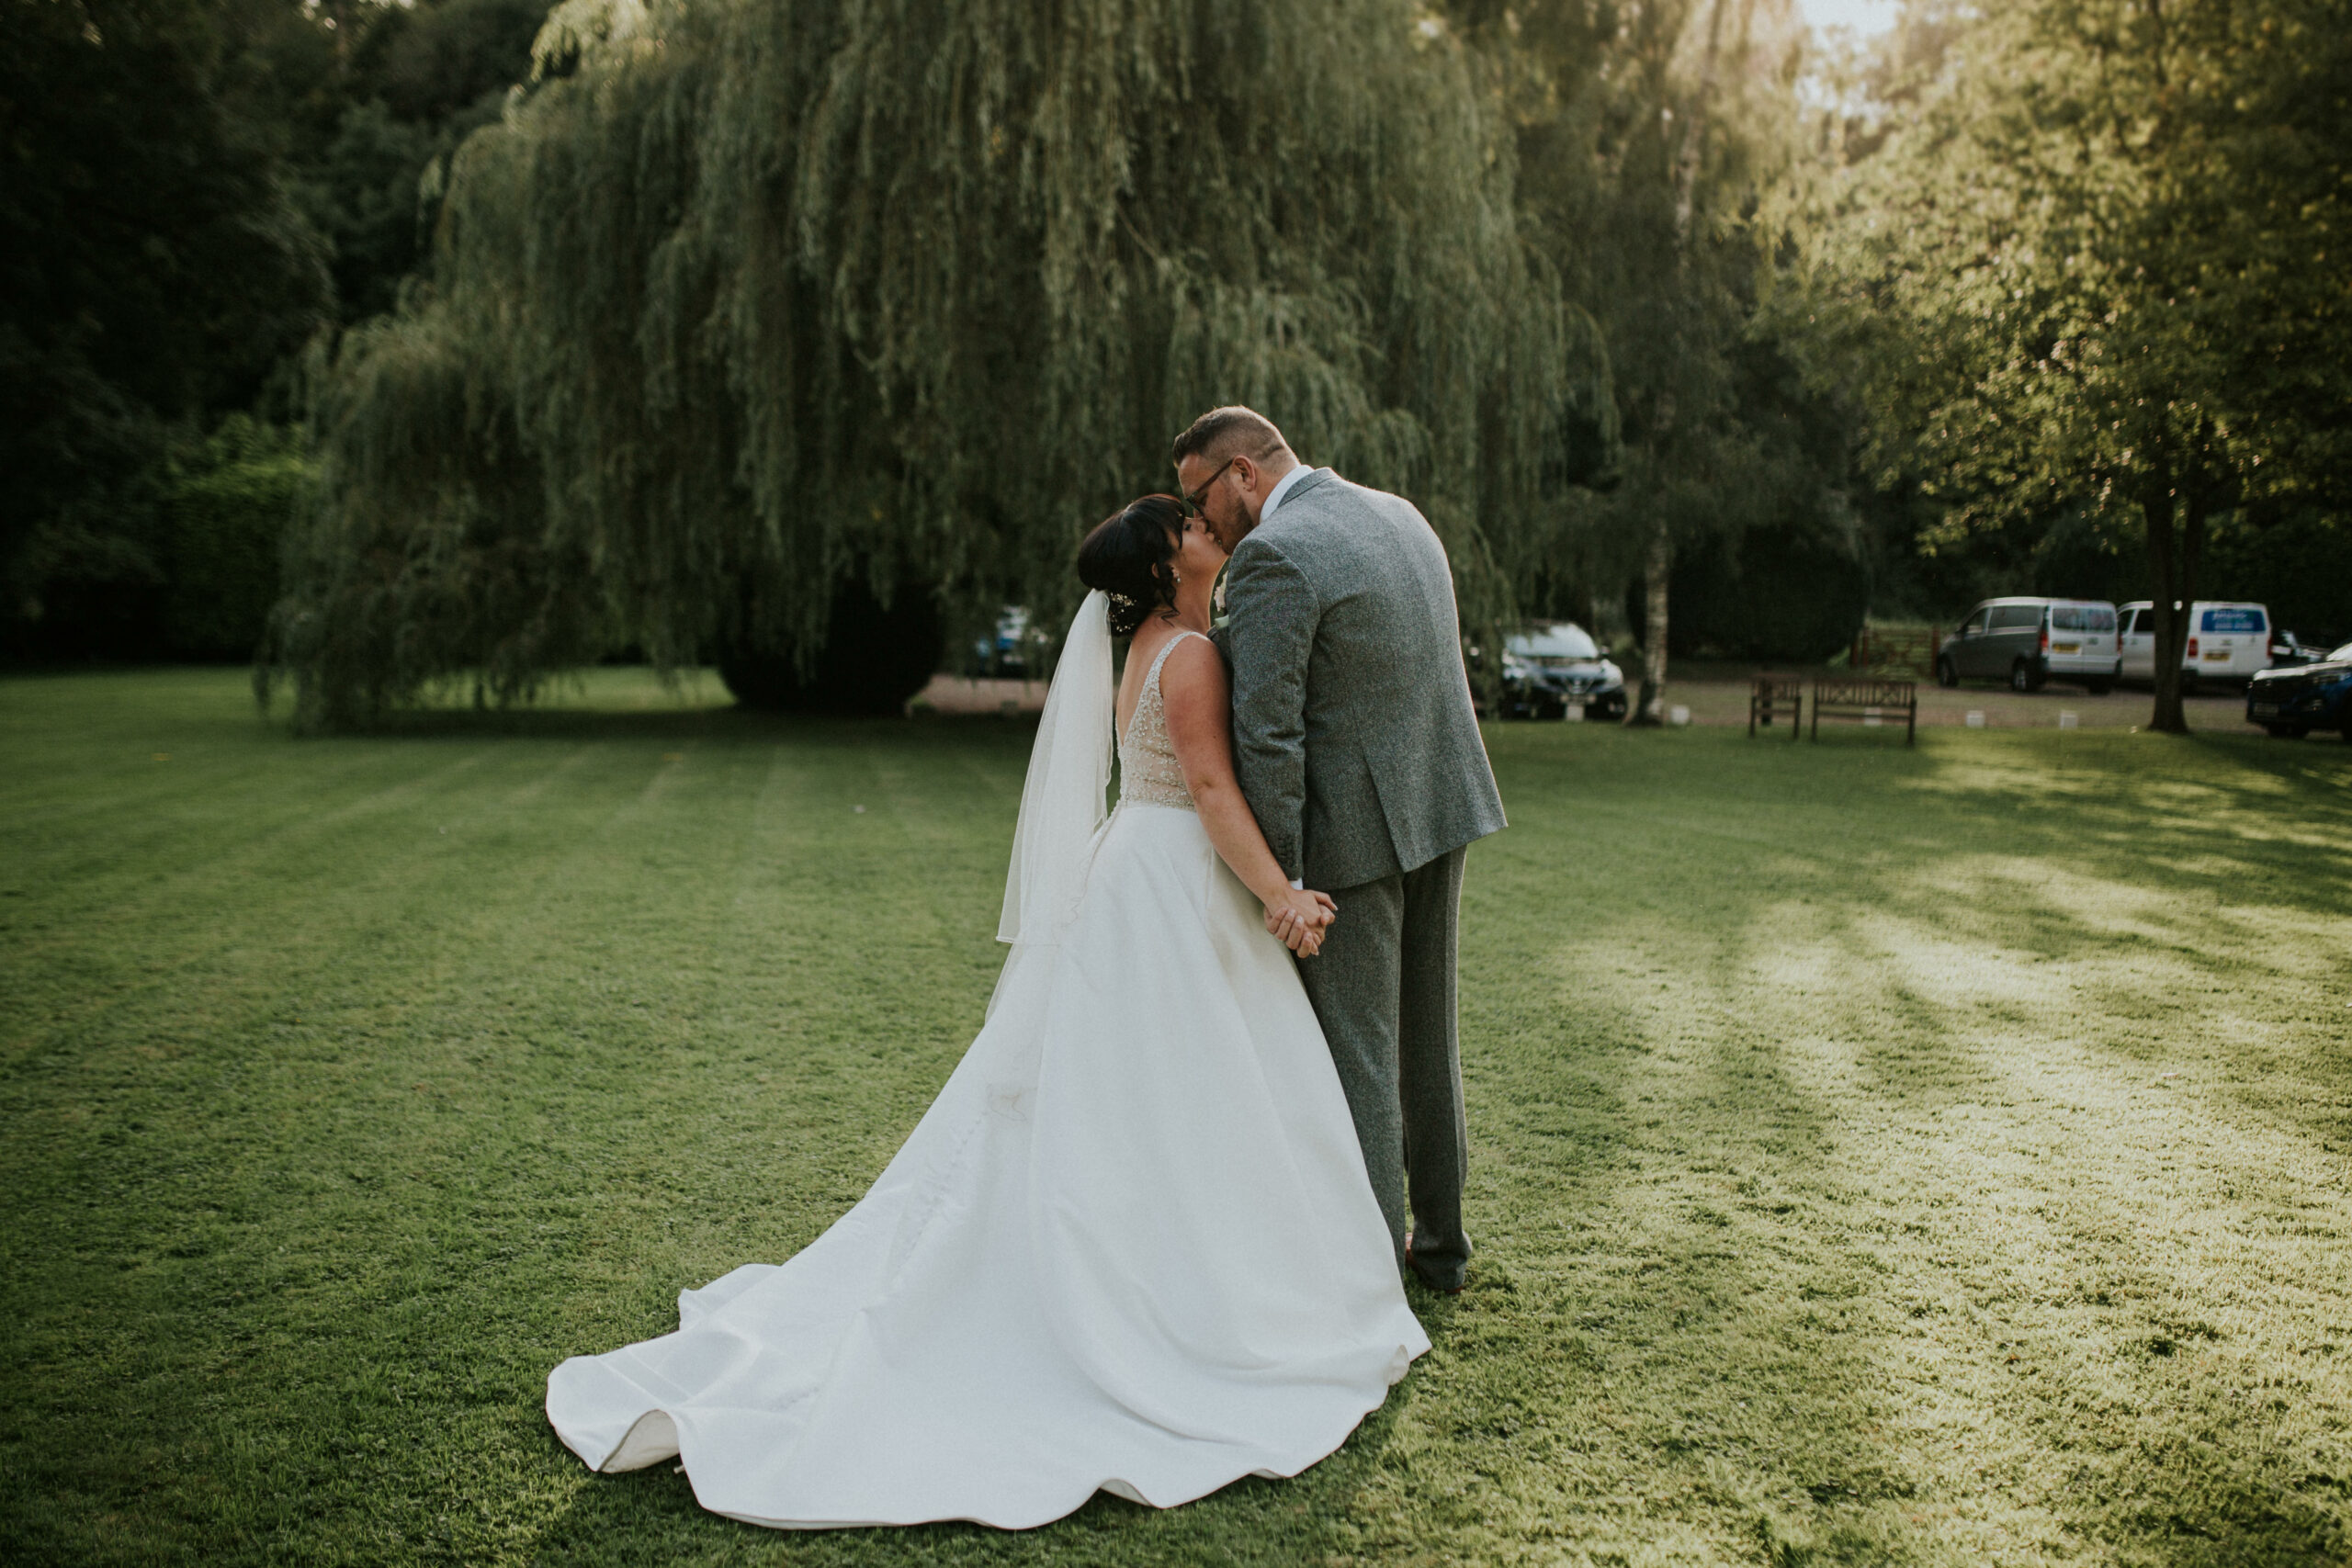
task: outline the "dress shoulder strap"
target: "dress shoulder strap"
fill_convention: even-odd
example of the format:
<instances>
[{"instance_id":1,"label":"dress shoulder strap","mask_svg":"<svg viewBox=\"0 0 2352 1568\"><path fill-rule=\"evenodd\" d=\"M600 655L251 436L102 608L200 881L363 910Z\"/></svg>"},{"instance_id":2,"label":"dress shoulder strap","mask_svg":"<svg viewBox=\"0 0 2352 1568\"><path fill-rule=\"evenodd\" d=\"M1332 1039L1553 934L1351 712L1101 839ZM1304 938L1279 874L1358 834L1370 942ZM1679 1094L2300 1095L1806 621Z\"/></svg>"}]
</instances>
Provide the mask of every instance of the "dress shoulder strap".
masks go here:
<instances>
[{"instance_id":1,"label":"dress shoulder strap","mask_svg":"<svg viewBox=\"0 0 2352 1568\"><path fill-rule=\"evenodd\" d=\"M1196 637L1204 640L1213 640L1195 631L1186 629L1181 630L1162 646L1147 675L1147 688L1158 686L1162 667L1170 655L1184 639Z\"/></svg>"},{"instance_id":2,"label":"dress shoulder strap","mask_svg":"<svg viewBox=\"0 0 2352 1568\"><path fill-rule=\"evenodd\" d=\"M1159 666L1169 661L1169 654L1176 650L1176 645L1187 637L1199 637L1204 642L1214 642L1214 637L1203 637L1198 631L1183 630L1159 644L1159 656L1152 661L1152 671L1148 679L1154 684L1159 684Z\"/></svg>"}]
</instances>

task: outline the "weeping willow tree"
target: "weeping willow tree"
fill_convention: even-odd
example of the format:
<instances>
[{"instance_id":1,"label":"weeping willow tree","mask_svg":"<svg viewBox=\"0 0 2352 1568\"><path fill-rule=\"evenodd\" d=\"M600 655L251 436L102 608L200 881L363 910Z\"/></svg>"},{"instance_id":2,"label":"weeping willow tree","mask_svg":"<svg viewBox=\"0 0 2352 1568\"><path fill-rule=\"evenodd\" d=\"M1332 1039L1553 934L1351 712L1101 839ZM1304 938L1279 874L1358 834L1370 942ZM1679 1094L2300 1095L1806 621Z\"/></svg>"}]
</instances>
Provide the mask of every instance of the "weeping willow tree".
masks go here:
<instances>
[{"instance_id":1,"label":"weeping willow tree","mask_svg":"<svg viewBox=\"0 0 2352 1568\"><path fill-rule=\"evenodd\" d=\"M1446 28L1399 0L1145 0L1126 6L980 0L569 0L540 36L535 79L449 162L433 275L399 313L354 331L317 367L320 503L292 545L273 664L294 680L303 725L357 725L441 683L471 681L481 701L525 700L554 671L630 644L667 669L729 644L814 660L847 588L971 603L1019 597L1055 617L1078 593L1069 558L1084 526L1135 492L1168 488L1167 443L1202 408L1238 400L1270 412L1306 457L1417 499L1448 543L1471 622L1510 611L1497 532L1549 502L1587 361L1513 226L1510 157Z\"/></svg>"}]
</instances>

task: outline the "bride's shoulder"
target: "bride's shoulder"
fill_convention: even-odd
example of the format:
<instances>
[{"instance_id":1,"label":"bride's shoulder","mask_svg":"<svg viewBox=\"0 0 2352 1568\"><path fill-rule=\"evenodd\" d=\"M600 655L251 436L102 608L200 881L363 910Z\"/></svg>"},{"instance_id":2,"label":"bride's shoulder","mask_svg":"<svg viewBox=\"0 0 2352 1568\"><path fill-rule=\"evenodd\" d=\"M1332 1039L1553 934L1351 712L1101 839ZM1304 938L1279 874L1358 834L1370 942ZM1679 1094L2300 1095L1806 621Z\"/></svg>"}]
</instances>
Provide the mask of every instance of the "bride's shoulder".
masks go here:
<instances>
[{"instance_id":1,"label":"bride's shoulder","mask_svg":"<svg viewBox=\"0 0 2352 1568\"><path fill-rule=\"evenodd\" d=\"M1221 690L1227 678L1221 652L1206 635L1190 631L1175 633L1165 649L1160 677L1164 690L1173 691L1178 685L1214 685Z\"/></svg>"},{"instance_id":2,"label":"bride's shoulder","mask_svg":"<svg viewBox=\"0 0 2352 1568\"><path fill-rule=\"evenodd\" d=\"M1197 634L1176 637L1166 649L1159 678L1159 688L1171 741L1182 747L1187 735L1198 738L1206 725L1221 734L1229 721L1230 686L1222 658L1213 643Z\"/></svg>"}]
</instances>

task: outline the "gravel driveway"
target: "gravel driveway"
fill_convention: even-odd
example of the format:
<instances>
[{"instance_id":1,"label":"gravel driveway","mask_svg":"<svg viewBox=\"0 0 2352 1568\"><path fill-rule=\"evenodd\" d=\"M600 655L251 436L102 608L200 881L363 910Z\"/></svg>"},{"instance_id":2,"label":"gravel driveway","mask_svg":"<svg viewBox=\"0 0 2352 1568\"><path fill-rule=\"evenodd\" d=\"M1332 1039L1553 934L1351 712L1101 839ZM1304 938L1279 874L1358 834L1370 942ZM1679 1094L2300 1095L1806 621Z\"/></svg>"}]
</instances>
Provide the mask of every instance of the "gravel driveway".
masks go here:
<instances>
[{"instance_id":1,"label":"gravel driveway","mask_svg":"<svg viewBox=\"0 0 2352 1568\"><path fill-rule=\"evenodd\" d=\"M1920 726L1964 726L1971 712L1983 714L1983 726L1996 728L2057 728L2062 712L2075 714L2080 728L2120 728L2146 726L2153 705L2149 691L2120 686L2103 696L2091 696L2080 688L2052 684L2035 694L2019 694L2002 687L1966 684L1949 691L1924 680L1919 682ZM1675 681L1669 674L1667 703L1689 707L1693 724L1746 727L1749 689L1745 679ZM2245 721L2242 693L2191 696L2184 703L2192 730L2258 733ZM1812 677L1807 676L1805 696L1809 723Z\"/></svg>"}]
</instances>

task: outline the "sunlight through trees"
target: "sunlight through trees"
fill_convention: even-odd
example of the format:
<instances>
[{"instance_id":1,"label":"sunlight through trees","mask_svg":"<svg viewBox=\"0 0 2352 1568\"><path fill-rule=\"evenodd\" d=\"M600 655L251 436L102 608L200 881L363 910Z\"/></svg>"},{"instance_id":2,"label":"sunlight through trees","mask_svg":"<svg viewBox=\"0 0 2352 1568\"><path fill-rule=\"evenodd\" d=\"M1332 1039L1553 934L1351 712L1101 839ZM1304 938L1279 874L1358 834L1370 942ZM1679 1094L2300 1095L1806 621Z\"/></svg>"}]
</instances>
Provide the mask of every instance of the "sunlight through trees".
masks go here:
<instances>
[{"instance_id":1,"label":"sunlight through trees","mask_svg":"<svg viewBox=\"0 0 2352 1568\"><path fill-rule=\"evenodd\" d=\"M1827 173L1810 195L1811 244L1780 314L1824 380L1858 389L1875 476L1891 487L1910 470L1941 507L1944 539L2082 505L2138 534L2153 580L2157 626L2155 728L2179 731L2184 606L2204 592L2203 547L2214 514L2263 501L2343 507L2352 354L2342 240L2352 103L2352 7L2333 0L2041 0L1996 10L1933 41L1883 106L1884 144Z\"/></svg>"}]
</instances>

